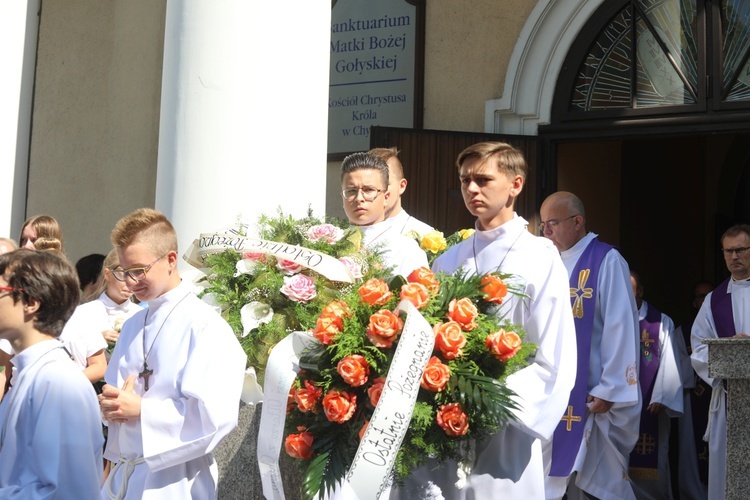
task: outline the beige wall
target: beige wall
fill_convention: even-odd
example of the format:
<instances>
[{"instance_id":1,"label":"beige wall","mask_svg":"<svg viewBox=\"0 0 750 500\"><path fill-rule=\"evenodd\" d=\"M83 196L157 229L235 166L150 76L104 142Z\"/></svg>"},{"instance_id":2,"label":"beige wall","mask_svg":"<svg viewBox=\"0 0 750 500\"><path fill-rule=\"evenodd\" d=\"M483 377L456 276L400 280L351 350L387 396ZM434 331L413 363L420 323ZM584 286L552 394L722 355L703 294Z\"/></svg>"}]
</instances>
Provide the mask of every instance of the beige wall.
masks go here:
<instances>
[{"instance_id":1,"label":"beige wall","mask_svg":"<svg viewBox=\"0 0 750 500\"><path fill-rule=\"evenodd\" d=\"M27 216L44 213L55 216L62 227L66 252L73 261L91 252L106 253L110 249L109 232L119 218L134 209L154 203L165 4L164 0L136 0L103 2L95 0L58 0L42 4L32 131Z\"/></svg>"}]
</instances>

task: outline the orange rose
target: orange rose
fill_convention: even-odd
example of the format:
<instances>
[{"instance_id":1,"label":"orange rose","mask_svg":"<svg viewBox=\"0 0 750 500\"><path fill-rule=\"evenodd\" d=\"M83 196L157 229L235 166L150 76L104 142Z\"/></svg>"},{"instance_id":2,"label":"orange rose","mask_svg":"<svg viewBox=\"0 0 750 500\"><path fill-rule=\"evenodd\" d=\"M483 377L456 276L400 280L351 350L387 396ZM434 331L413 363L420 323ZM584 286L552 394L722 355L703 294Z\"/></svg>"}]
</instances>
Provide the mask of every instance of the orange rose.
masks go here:
<instances>
[{"instance_id":1,"label":"orange rose","mask_svg":"<svg viewBox=\"0 0 750 500\"><path fill-rule=\"evenodd\" d=\"M416 269L408 276L407 281L411 283L419 283L425 286L430 292L437 292L439 288L439 282L436 280L435 275L428 267L421 267Z\"/></svg>"},{"instance_id":2,"label":"orange rose","mask_svg":"<svg viewBox=\"0 0 750 500\"><path fill-rule=\"evenodd\" d=\"M285 449L288 455L294 458L307 460L313 456L313 451L311 447L314 440L312 433L306 431L298 434L291 434L286 437L285 442ZM304 431L305 427L299 427L298 430Z\"/></svg>"},{"instance_id":3,"label":"orange rose","mask_svg":"<svg viewBox=\"0 0 750 500\"><path fill-rule=\"evenodd\" d=\"M360 430L358 434L359 440L361 441L364 435L369 424L369 420L366 420Z\"/></svg>"},{"instance_id":4,"label":"orange rose","mask_svg":"<svg viewBox=\"0 0 750 500\"><path fill-rule=\"evenodd\" d=\"M317 320L313 332L313 336L323 344L330 345L332 341L343 329L343 320L340 318L332 315L330 316L326 316L320 315Z\"/></svg>"},{"instance_id":5,"label":"orange rose","mask_svg":"<svg viewBox=\"0 0 750 500\"><path fill-rule=\"evenodd\" d=\"M477 308L469 298L463 298L461 299L452 299L449 305L447 316L450 320L454 321L459 324L464 331L469 331L473 329L478 325L475 323L478 313Z\"/></svg>"},{"instance_id":6,"label":"orange rose","mask_svg":"<svg viewBox=\"0 0 750 500\"><path fill-rule=\"evenodd\" d=\"M298 389L294 392L293 398L297 405L298 409L302 412L306 412L312 410L322 395L322 389L316 387L314 383L307 380L304 383L305 387Z\"/></svg>"},{"instance_id":7,"label":"orange rose","mask_svg":"<svg viewBox=\"0 0 750 500\"><path fill-rule=\"evenodd\" d=\"M358 290L358 292L363 302L371 306L378 305L383 305L389 301L392 296L392 294L386 282L380 279L372 278L363 284Z\"/></svg>"},{"instance_id":8,"label":"orange rose","mask_svg":"<svg viewBox=\"0 0 750 500\"><path fill-rule=\"evenodd\" d=\"M326 306L321 312L321 316L328 317L332 317L341 319L343 324L343 319L351 316L351 311L348 305L343 301L333 301Z\"/></svg>"},{"instance_id":9,"label":"orange rose","mask_svg":"<svg viewBox=\"0 0 750 500\"><path fill-rule=\"evenodd\" d=\"M462 355L462 349L466 344L467 340L465 335L462 330L460 325L454 321L449 321L445 323L437 323L433 328L435 335L435 345L440 351L446 359L451 360Z\"/></svg>"},{"instance_id":10,"label":"orange rose","mask_svg":"<svg viewBox=\"0 0 750 500\"><path fill-rule=\"evenodd\" d=\"M484 293L484 300L497 304L501 304L508 291L507 286L501 278L495 275L485 275L481 281L480 287Z\"/></svg>"},{"instance_id":11,"label":"orange rose","mask_svg":"<svg viewBox=\"0 0 750 500\"><path fill-rule=\"evenodd\" d=\"M420 283L408 283L401 286L400 300L407 300L413 304L417 309L421 309L426 306L429 300L429 292L426 286Z\"/></svg>"},{"instance_id":12,"label":"orange rose","mask_svg":"<svg viewBox=\"0 0 750 500\"><path fill-rule=\"evenodd\" d=\"M521 349L521 339L516 333L511 331L507 332L503 329L498 330L500 331L488 335L486 339L486 345L489 351L498 359L503 362L505 362L516 354Z\"/></svg>"},{"instance_id":13,"label":"orange rose","mask_svg":"<svg viewBox=\"0 0 750 500\"><path fill-rule=\"evenodd\" d=\"M370 401L370 403L373 407L377 406L384 387L385 377L378 377L373 381L371 386L367 389L367 393Z\"/></svg>"},{"instance_id":14,"label":"orange rose","mask_svg":"<svg viewBox=\"0 0 750 500\"><path fill-rule=\"evenodd\" d=\"M381 348L388 348L392 347L392 343L397 340L398 336L403 328L403 321L399 316L388 310L383 309L371 315L369 324L366 330L366 335L374 346Z\"/></svg>"},{"instance_id":15,"label":"orange rose","mask_svg":"<svg viewBox=\"0 0 750 500\"><path fill-rule=\"evenodd\" d=\"M363 355L350 355L339 361L337 365L337 371L347 384L353 387L358 387L363 385L367 382L369 375L370 367Z\"/></svg>"},{"instance_id":16,"label":"orange rose","mask_svg":"<svg viewBox=\"0 0 750 500\"><path fill-rule=\"evenodd\" d=\"M421 379L420 386L425 389L431 392L441 392L445 387L450 377L450 368L446 365L442 363L438 357L432 356L425 368Z\"/></svg>"},{"instance_id":17,"label":"orange rose","mask_svg":"<svg viewBox=\"0 0 750 500\"><path fill-rule=\"evenodd\" d=\"M464 412L460 404L456 403L451 403L446 405L442 405L439 410L436 417L438 425L444 430L447 435L454 437L463 436L468 432L468 417Z\"/></svg>"},{"instance_id":18,"label":"orange rose","mask_svg":"<svg viewBox=\"0 0 750 500\"><path fill-rule=\"evenodd\" d=\"M356 395L337 389L333 389L324 396L322 404L327 419L332 422L339 423L343 423L349 420L353 415L356 409Z\"/></svg>"}]
</instances>

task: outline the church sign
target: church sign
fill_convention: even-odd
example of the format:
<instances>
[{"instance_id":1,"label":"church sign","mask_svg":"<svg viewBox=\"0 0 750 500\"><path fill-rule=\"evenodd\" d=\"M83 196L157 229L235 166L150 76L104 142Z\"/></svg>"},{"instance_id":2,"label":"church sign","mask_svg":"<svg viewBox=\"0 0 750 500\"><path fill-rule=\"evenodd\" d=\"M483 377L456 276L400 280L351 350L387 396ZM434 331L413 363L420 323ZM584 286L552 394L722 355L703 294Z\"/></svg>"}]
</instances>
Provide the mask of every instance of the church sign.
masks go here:
<instances>
[{"instance_id":1,"label":"church sign","mask_svg":"<svg viewBox=\"0 0 750 500\"><path fill-rule=\"evenodd\" d=\"M370 126L376 125L408 128L421 127L422 86L424 33L424 2L404 0L337 0L332 9L331 34L330 82L328 108L328 154L334 156L370 149Z\"/></svg>"}]
</instances>

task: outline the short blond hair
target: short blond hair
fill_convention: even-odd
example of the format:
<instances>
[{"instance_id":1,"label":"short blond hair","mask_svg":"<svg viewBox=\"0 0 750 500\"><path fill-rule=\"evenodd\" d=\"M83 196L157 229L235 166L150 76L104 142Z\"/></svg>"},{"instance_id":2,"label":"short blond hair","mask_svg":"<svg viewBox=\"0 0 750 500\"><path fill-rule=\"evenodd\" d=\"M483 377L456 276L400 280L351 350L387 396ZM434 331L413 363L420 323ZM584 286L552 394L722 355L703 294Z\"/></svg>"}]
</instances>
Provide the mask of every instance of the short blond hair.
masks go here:
<instances>
[{"instance_id":1,"label":"short blond hair","mask_svg":"<svg viewBox=\"0 0 750 500\"><path fill-rule=\"evenodd\" d=\"M146 208L141 208L120 219L116 224L109 238L116 249L122 249L136 242L143 242L155 255L163 255L169 252L178 250L176 230L164 214L154 209Z\"/></svg>"}]
</instances>

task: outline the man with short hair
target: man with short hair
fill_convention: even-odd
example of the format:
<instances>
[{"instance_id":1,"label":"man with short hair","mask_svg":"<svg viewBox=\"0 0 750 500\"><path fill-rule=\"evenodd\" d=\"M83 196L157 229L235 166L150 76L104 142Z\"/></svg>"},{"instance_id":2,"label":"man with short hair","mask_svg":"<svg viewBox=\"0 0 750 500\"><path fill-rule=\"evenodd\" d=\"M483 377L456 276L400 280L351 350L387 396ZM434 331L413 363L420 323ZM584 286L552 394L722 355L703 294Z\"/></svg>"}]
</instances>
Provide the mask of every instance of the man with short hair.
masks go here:
<instances>
[{"instance_id":1,"label":"man with short hair","mask_svg":"<svg viewBox=\"0 0 750 500\"><path fill-rule=\"evenodd\" d=\"M453 274L462 271L474 276L497 272L513 275L509 279L525 296L509 294L496 311L498 315L524 328L528 341L537 344L537 350L529 365L507 377L506 384L518 396L514 398L519 407L513 413L517 419L510 421L507 427L483 440L475 442L477 455L468 458L473 465L464 485L459 485L459 470L455 461L442 465L430 464L415 471L402 487L397 487L391 497L406 500L417 498L476 499L516 498L539 499L544 497L544 469L541 440L550 437L563 413L576 372L575 330L569 305L567 276L556 249L548 240L533 235L527 230L528 222L514 211L514 206L527 178L528 166L521 151L503 142L481 142L468 147L460 153L456 161L463 199L469 212L477 217L476 230L470 237L451 247L433 262L432 271Z\"/></svg>"},{"instance_id":2,"label":"man with short hair","mask_svg":"<svg viewBox=\"0 0 750 500\"><path fill-rule=\"evenodd\" d=\"M79 301L79 290L75 270L66 260L52 253L20 249L0 256L0 337L9 341L15 354L11 362L17 368L13 386L0 404L0 499L64 498L91 499L98 495L102 477L102 450L104 442L98 405L94 388L69 357L58 337Z\"/></svg>"},{"instance_id":3,"label":"man with short hair","mask_svg":"<svg viewBox=\"0 0 750 500\"><path fill-rule=\"evenodd\" d=\"M730 276L707 295L693 324L691 335L692 350L691 363L696 372L712 389L712 396L708 427L709 459L708 497L712 500L721 500L725 497L726 475L726 450L727 428L726 412L727 404L724 379L710 377L708 366L709 357L708 346L702 343L703 339L716 338L747 338L750 334L750 244L750 224L738 224L726 230L720 240L721 248Z\"/></svg>"},{"instance_id":4,"label":"man with short hair","mask_svg":"<svg viewBox=\"0 0 750 500\"><path fill-rule=\"evenodd\" d=\"M637 440L642 401L638 380L639 348L637 310L631 284L629 266L617 249L599 240L597 234L586 231L586 215L582 201L571 192L556 192L545 199L540 210L542 232L558 249L568 273L570 302L575 320L578 356L578 371L567 409L552 438L545 443L545 457L548 473L545 486L547 499L562 499L568 489L580 488L586 495L605 500L635 499L628 475L628 458Z\"/></svg>"},{"instance_id":5,"label":"man with short hair","mask_svg":"<svg viewBox=\"0 0 750 500\"><path fill-rule=\"evenodd\" d=\"M389 183L388 187L389 195L385 216L401 234L408 235L415 233L420 238L426 234L434 230L434 228L408 214L402 207L401 197L406 190L407 182L404 176L403 166L398 156L399 151L394 147L389 148L375 148L370 150L369 153L382 159L386 162L389 172Z\"/></svg>"},{"instance_id":6,"label":"man with short hair","mask_svg":"<svg viewBox=\"0 0 750 500\"><path fill-rule=\"evenodd\" d=\"M192 286L181 279L177 269L177 234L164 214L144 207L120 219L112 231L111 240L118 254L119 266L111 271L117 280L124 281L140 301L148 303L148 307L134 315L124 324L105 375L106 384L99 397L103 415L109 426L107 444L104 456L114 464L101 492L102 498L134 499L149 498L216 498L218 474L211 452L236 425L246 361L245 354L227 322L193 293Z\"/></svg>"},{"instance_id":7,"label":"man with short hair","mask_svg":"<svg viewBox=\"0 0 750 500\"><path fill-rule=\"evenodd\" d=\"M394 274L406 277L415 269L428 266L427 256L415 240L404 235L390 221L385 219L385 208L391 195L389 189L389 170L385 161L369 153L359 152L348 156L343 160L341 170L341 179L343 206L350 223L360 227L364 236L364 246L380 253L386 266L392 269Z\"/></svg>"}]
</instances>

